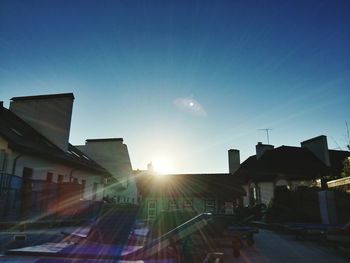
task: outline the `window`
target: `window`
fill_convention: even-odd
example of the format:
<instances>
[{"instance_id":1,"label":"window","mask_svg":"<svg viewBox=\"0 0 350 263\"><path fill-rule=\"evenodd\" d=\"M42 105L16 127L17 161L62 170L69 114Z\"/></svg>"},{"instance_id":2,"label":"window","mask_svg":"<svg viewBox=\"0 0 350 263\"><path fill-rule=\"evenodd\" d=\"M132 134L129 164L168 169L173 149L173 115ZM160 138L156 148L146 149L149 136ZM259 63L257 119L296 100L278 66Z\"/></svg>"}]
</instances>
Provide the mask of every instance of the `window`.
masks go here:
<instances>
[{"instance_id":1,"label":"window","mask_svg":"<svg viewBox=\"0 0 350 263\"><path fill-rule=\"evenodd\" d=\"M2 149L0 151L0 171L5 171L6 169L7 157L6 159L7 155L6 157L6 151Z\"/></svg>"},{"instance_id":2,"label":"window","mask_svg":"<svg viewBox=\"0 0 350 263\"><path fill-rule=\"evenodd\" d=\"M53 173L49 172L48 172L46 176L46 181L48 182L52 182L53 178Z\"/></svg>"},{"instance_id":3,"label":"window","mask_svg":"<svg viewBox=\"0 0 350 263\"><path fill-rule=\"evenodd\" d=\"M81 191L81 198L84 198L85 192L86 180L82 180Z\"/></svg>"},{"instance_id":4,"label":"window","mask_svg":"<svg viewBox=\"0 0 350 263\"><path fill-rule=\"evenodd\" d=\"M260 188L257 186L255 186L254 189L254 199L255 199L257 204L261 203L261 195Z\"/></svg>"},{"instance_id":5,"label":"window","mask_svg":"<svg viewBox=\"0 0 350 263\"><path fill-rule=\"evenodd\" d=\"M58 183L62 183L63 181L63 176L64 175L60 174L59 173L57 181Z\"/></svg>"},{"instance_id":6,"label":"window","mask_svg":"<svg viewBox=\"0 0 350 263\"><path fill-rule=\"evenodd\" d=\"M261 194L260 187L258 185L254 184L254 186L253 184L249 190L249 204L252 205L258 204L261 203Z\"/></svg>"},{"instance_id":7,"label":"window","mask_svg":"<svg viewBox=\"0 0 350 263\"><path fill-rule=\"evenodd\" d=\"M211 200L213 199L209 200L205 200L205 212L214 212L216 211L215 207L216 203L215 205L215 200Z\"/></svg>"},{"instance_id":8,"label":"window","mask_svg":"<svg viewBox=\"0 0 350 263\"><path fill-rule=\"evenodd\" d=\"M185 199L184 202L184 208L192 208L193 204L193 200L191 199Z\"/></svg>"},{"instance_id":9,"label":"window","mask_svg":"<svg viewBox=\"0 0 350 263\"><path fill-rule=\"evenodd\" d=\"M94 182L96 183L93 183L93 194L92 199L95 200L97 199L97 191L98 183Z\"/></svg>"},{"instance_id":10,"label":"window","mask_svg":"<svg viewBox=\"0 0 350 263\"><path fill-rule=\"evenodd\" d=\"M170 199L168 205L168 206L170 210L175 209L177 209L177 203L175 199Z\"/></svg>"}]
</instances>

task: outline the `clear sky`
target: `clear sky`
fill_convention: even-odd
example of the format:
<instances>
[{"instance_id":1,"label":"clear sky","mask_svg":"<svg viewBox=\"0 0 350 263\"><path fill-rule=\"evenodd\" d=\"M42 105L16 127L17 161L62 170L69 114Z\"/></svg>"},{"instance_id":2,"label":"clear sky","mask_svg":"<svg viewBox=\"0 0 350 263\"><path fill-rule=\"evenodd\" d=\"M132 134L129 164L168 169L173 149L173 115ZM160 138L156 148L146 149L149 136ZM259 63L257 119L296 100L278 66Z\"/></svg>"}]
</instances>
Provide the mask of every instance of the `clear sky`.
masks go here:
<instances>
[{"instance_id":1,"label":"clear sky","mask_svg":"<svg viewBox=\"0 0 350 263\"><path fill-rule=\"evenodd\" d=\"M0 0L0 94L7 107L10 97L67 92L73 92L75 96L70 141L74 144L83 144L86 138L122 137L128 146L133 168L144 169L149 161L162 160L170 165L168 171L178 173L205 172L228 172L227 150L231 148L241 149L241 160L255 153L255 144L259 141L266 142L266 132L257 129L270 128L270 143L274 145L298 145L302 141L322 134L327 135L330 148L346 148L346 121L350 122L350 1L313 1L309 0L277 1L181 1L126 1L73 1L12 1Z\"/></svg>"}]
</instances>

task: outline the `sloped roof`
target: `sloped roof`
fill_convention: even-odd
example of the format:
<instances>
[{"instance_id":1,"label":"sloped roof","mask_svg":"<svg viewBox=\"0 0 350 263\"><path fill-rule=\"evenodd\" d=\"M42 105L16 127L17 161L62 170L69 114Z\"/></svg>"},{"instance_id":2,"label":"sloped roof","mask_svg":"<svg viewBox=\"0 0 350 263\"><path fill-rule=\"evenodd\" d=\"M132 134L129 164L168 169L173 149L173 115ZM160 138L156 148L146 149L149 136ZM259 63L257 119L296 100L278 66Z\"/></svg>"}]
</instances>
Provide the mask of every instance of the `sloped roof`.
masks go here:
<instances>
[{"instance_id":1,"label":"sloped roof","mask_svg":"<svg viewBox=\"0 0 350 263\"><path fill-rule=\"evenodd\" d=\"M237 180L233 175L217 173L218 174L179 174L165 175L161 177L145 174L136 176L136 182L140 193L144 196L158 196L177 197L182 196L208 198L212 198L233 199L237 197L245 195L245 191Z\"/></svg>"},{"instance_id":2,"label":"sloped roof","mask_svg":"<svg viewBox=\"0 0 350 263\"><path fill-rule=\"evenodd\" d=\"M68 150L66 153L20 118L9 110L3 107L0 107L0 136L4 137L8 142L10 148L25 154L30 154L42 156L44 158L52 159L57 161L61 161L68 164L77 166L79 168L91 170L98 173L110 176L109 172L94 161L71 144L68 145Z\"/></svg>"},{"instance_id":3,"label":"sloped roof","mask_svg":"<svg viewBox=\"0 0 350 263\"><path fill-rule=\"evenodd\" d=\"M282 146L280 147L266 151L258 160L255 155L250 157L245 161L241 165L234 175L240 178L246 182L250 180L259 181L269 181L274 180L277 176L282 174L291 180L309 180L319 178L327 173L330 169L311 152L306 148L287 146Z\"/></svg>"}]
</instances>

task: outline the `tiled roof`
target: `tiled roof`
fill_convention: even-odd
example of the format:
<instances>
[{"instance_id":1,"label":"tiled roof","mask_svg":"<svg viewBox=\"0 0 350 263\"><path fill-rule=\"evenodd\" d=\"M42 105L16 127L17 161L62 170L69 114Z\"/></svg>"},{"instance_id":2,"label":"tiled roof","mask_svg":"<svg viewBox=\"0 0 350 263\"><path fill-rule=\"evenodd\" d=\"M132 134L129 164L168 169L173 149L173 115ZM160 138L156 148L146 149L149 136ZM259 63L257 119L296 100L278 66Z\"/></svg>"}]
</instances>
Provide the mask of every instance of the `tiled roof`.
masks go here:
<instances>
[{"instance_id":1,"label":"tiled roof","mask_svg":"<svg viewBox=\"0 0 350 263\"><path fill-rule=\"evenodd\" d=\"M44 158L52 159L73 165L96 172L110 176L107 170L106 170L95 162L89 157L70 144L69 144L67 153L65 152L54 144L49 140L16 115L9 110L3 107L0 107L0 136L4 137L8 141L9 147L22 153L27 154L32 154L41 156Z\"/></svg>"},{"instance_id":2,"label":"tiled roof","mask_svg":"<svg viewBox=\"0 0 350 263\"><path fill-rule=\"evenodd\" d=\"M258 160L255 155L250 157L240 165L241 166L234 175L245 181L253 180L258 181L269 181L274 180L277 176L282 174L291 180L308 180L315 179L327 174L329 170L315 155L305 148L286 146L282 146L280 147L266 151Z\"/></svg>"},{"instance_id":3,"label":"tiled roof","mask_svg":"<svg viewBox=\"0 0 350 263\"><path fill-rule=\"evenodd\" d=\"M136 180L138 189L142 195L175 197L182 196L194 197L195 196L203 198L227 198L232 199L240 196L245 195L244 189L240 186L240 184L234 176L229 174L181 174L165 175L161 177L153 175L145 175L145 174L136 176Z\"/></svg>"}]
</instances>

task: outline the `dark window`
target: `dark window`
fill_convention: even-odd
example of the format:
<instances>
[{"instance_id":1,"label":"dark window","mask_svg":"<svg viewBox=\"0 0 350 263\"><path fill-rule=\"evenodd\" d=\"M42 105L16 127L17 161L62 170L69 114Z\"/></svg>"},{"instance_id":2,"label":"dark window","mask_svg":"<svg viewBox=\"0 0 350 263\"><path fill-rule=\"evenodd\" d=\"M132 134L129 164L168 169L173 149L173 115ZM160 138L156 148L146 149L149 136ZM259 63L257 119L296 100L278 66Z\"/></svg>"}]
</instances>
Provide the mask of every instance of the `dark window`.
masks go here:
<instances>
[{"instance_id":1,"label":"dark window","mask_svg":"<svg viewBox=\"0 0 350 263\"><path fill-rule=\"evenodd\" d=\"M215 200L205 200L205 212L214 212L216 211L215 206Z\"/></svg>"},{"instance_id":2,"label":"dark window","mask_svg":"<svg viewBox=\"0 0 350 263\"><path fill-rule=\"evenodd\" d=\"M193 200L191 199L185 199L184 202L184 208L192 208L193 206Z\"/></svg>"},{"instance_id":3,"label":"dark window","mask_svg":"<svg viewBox=\"0 0 350 263\"><path fill-rule=\"evenodd\" d=\"M85 188L86 184L86 180L82 180L81 191L81 198L84 198Z\"/></svg>"},{"instance_id":4,"label":"dark window","mask_svg":"<svg viewBox=\"0 0 350 263\"><path fill-rule=\"evenodd\" d=\"M93 195L92 199L95 200L97 199L97 191L98 183L94 183L93 186Z\"/></svg>"},{"instance_id":5,"label":"dark window","mask_svg":"<svg viewBox=\"0 0 350 263\"><path fill-rule=\"evenodd\" d=\"M63 181L63 175L59 174L58 177L57 181L58 183L62 183Z\"/></svg>"},{"instance_id":6,"label":"dark window","mask_svg":"<svg viewBox=\"0 0 350 263\"><path fill-rule=\"evenodd\" d=\"M48 182L52 182L53 180L53 173L49 172L48 172L46 176L46 181Z\"/></svg>"},{"instance_id":7,"label":"dark window","mask_svg":"<svg viewBox=\"0 0 350 263\"><path fill-rule=\"evenodd\" d=\"M169 203L168 205L170 210L178 208L177 207L177 203L175 199L171 199L170 198Z\"/></svg>"}]
</instances>

